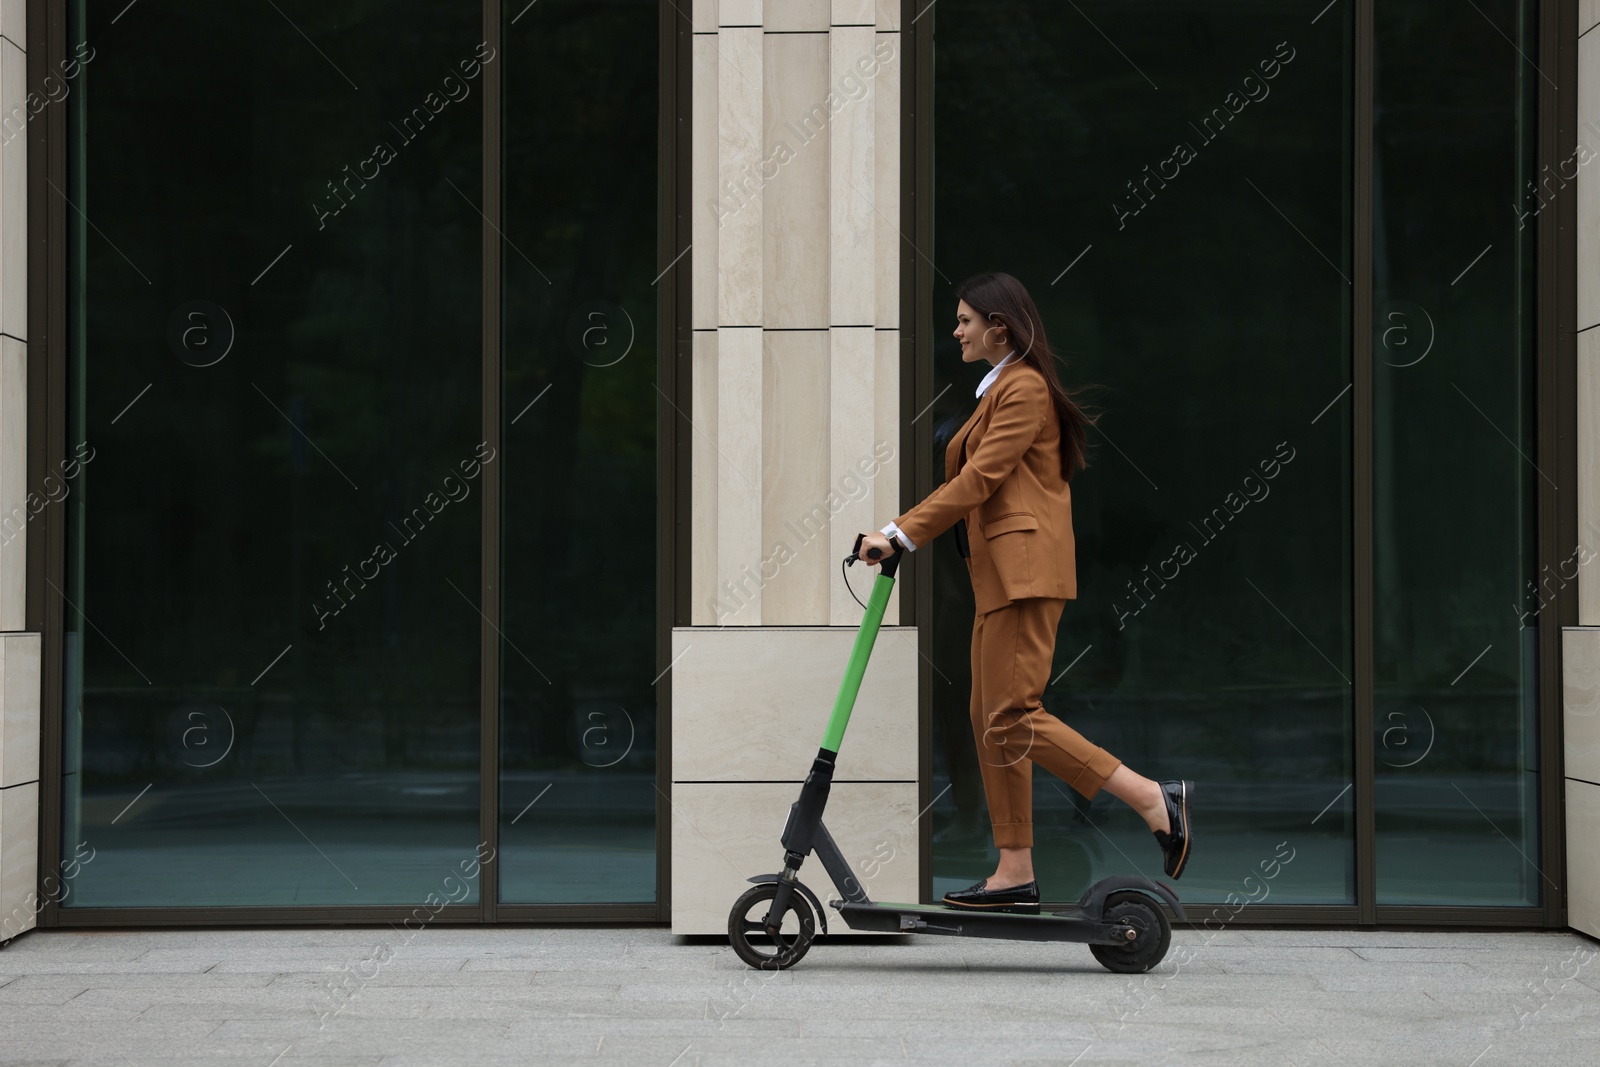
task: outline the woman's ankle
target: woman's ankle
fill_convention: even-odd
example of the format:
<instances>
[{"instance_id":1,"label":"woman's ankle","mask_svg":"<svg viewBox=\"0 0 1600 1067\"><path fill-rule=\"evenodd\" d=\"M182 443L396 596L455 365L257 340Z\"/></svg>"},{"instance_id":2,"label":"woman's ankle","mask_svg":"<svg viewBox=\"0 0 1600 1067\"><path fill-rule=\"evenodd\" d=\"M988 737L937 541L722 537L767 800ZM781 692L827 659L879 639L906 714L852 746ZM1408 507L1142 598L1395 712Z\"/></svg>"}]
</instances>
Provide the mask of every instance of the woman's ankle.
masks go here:
<instances>
[{"instance_id":1,"label":"woman's ankle","mask_svg":"<svg viewBox=\"0 0 1600 1067\"><path fill-rule=\"evenodd\" d=\"M1013 871L997 872L986 880L986 890L1002 890L1026 884L1035 880L1035 874L1030 870L1024 874L1019 875Z\"/></svg>"},{"instance_id":2,"label":"woman's ankle","mask_svg":"<svg viewBox=\"0 0 1600 1067\"><path fill-rule=\"evenodd\" d=\"M1001 848L999 861L994 874L988 879L988 888L1007 888L1035 880L1031 859L1031 848Z\"/></svg>"},{"instance_id":3,"label":"woman's ankle","mask_svg":"<svg viewBox=\"0 0 1600 1067\"><path fill-rule=\"evenodd\" d=\"M1170 819L1167 813L1165 797L1158 785L1155 785L1155 801L1150 807L1140 811L1150 830L1160 832L1171 832Z\"/></svg>"},{"instance_id":4,"label":"woman's ankle","mask_svg":"<svg viewBox=\"0 0 1600 1067\"><path fill-rule=\"evenodd\" d=\"M1170 831L1170 821L1167 814L1165 798L1159 783L1140 775L1123 765L1119 765L1106 783L1107 790L1126 803L1144 820L1151 831Z\"/></svg>"}]
</instances>

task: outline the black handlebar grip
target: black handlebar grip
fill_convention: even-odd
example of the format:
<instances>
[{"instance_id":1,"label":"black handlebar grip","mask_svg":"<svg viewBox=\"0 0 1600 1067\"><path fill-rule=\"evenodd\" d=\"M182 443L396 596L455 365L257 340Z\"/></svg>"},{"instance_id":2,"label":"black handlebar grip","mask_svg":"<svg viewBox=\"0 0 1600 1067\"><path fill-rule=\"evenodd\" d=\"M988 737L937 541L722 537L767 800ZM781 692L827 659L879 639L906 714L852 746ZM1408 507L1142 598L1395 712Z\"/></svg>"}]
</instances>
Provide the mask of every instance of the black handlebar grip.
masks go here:
<instances>
[{"instance_id":1,"label":"black handlebar grip","mask_svg":"<svg viewBox=\"0 0 1600 1067\"><path fill-rule=\"evenodd\" d=\"M881 549L873 548L869 549L864 557L862 553L862 547L866 534L858 534L853 551L845 558L844 563L849 565L861 558L867 558L875 561L884 560L886 556ZM890 557L901 551L903 547L897 538L890 537L889 542L892 550ZM892 570L886 573L892 574Z\"/></svg>"}]
</instances>

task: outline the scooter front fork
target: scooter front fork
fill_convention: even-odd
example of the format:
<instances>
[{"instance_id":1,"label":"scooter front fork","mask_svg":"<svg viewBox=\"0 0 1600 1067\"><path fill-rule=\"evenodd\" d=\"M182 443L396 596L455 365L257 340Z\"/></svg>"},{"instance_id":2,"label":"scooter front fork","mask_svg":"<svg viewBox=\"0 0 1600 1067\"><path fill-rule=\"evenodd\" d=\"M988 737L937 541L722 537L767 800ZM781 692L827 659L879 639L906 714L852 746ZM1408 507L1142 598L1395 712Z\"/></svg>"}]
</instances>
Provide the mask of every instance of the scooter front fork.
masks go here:
<instances>
[{"instance_id":1,"label":"scooter front fork","mask_svg":"<svg viewBox=\"0 0 1600 1067\"><path fill-rule=\"evenodd\" d=\"M788 909L789 901L795 890L798 869L804 859L802 855L792 852L786 852L784 868L780 874L777 882L774 896L763 925L766 932L775 939L780 931L783 916Z\"/></svg>"},{"instance_id":2,"label":"scooter front fork","mask_svg":"<svg viewBox=\"0 0 1600 1067\"><path fill-rule=\"evenodd\" d=\"M769 935L776 936L793 891L799 867L813 850L816 836L829 797L836 753L823 747L818 753L804 782L798 800L792 805L781 838L785 851L785 862L764 927Z\"/></svg>"}]
</instances>

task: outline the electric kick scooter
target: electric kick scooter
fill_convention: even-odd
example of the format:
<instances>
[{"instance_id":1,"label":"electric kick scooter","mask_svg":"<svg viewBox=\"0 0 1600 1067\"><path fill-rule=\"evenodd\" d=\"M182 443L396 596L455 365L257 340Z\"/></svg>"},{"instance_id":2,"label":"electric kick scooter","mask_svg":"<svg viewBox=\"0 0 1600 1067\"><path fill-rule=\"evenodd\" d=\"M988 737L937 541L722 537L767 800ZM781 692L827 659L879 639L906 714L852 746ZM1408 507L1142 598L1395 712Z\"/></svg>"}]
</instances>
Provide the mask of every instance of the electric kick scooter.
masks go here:
<instances>
[{"instance_id":1,"label":"electric kick scooter","mask_svg":"<svg viewBox=\"0 0 1600 1067\"><path fill-rule=\"evenodd\" d=\"M815 852L842 898L829 901L853 930L897 933L919 933L1018 940L1086 942L1095 958L1111 972L1142 973L1157 965L1167 952L1172 927L1159 904L1165 903L1181 921L1187 916L1172 889L1142 877L1123 875L1102 879L1088 888L1075 906L1046 915L976 911L929 904L874 902L869 897L822 821L840 745L887 605L902 552L894 539L895 554L882 562L820 748L782 831L783 872L749 878L756 885L738 898L730 912L728 930L731 945L740 958L754 969L777 970L793 966L808 952L818 927L826 934L826 914L816 894L796 877L804 858ZM859 558L863 538L858 536L854 552L843 561L847 566Z\"/></svg>"}]
</instances>

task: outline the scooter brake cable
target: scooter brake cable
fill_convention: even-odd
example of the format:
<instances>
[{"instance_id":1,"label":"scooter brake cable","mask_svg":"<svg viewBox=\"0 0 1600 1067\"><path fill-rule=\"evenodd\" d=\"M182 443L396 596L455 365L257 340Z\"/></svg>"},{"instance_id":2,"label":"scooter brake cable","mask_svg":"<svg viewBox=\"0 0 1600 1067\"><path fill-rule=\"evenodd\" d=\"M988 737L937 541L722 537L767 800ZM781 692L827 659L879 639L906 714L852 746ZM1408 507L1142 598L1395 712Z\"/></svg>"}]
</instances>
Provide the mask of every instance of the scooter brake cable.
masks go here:
<instances>
[{"instance_id":1,"label":"scooter brake cable","mask_svg":"<svg viewBox=\"0 0 1600 1067\"><path fill-rule=\"evenodd\" d=\"M841 563L841 577L847 589L856 601L865 611L867 607L854 592L848 579L848 574L845 568L851 561L851 557L846 557Z\"/></svg>"}]
</instances>

